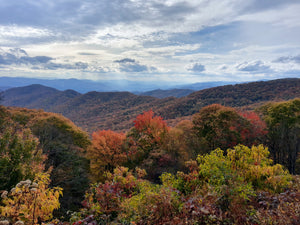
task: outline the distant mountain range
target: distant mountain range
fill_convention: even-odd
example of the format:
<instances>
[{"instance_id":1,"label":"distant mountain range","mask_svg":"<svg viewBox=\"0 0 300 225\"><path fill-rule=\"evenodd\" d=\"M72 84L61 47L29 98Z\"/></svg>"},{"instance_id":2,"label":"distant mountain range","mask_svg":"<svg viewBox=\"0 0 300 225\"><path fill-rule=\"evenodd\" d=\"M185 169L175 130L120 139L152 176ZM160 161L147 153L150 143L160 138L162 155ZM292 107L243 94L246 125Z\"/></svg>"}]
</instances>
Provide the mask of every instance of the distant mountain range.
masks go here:
<instances>
[{"instance_id":1,"label":"distant mountain range","mask_svg":"<svg viewBox=\"0 0 300 225\"><path fill-rule=\"evenodd\" d=\"M227 85L241 83L239 82L232 82L219 81L215 82L201 82L195 83L184 85L179 85L175 86L175 88L180 89L188 89L196 91L205 89L214 87Z\"/></svg>"},{"instance_id":2,"label":"distant mountain range","mask_svg":"<svg viewBox=\"0 0 300 225\"><path fill-rule=\"evenodd\" d=\"M149 92L136 93L136 94L144 96L150 96L162 99L163 98L170 97L174 97L178 98L186 96L194 92L194 90L188 89L171 89L167 90L155 89L157 90L147 91Z\"/></svg>"},{"instance_id":3,"label":"distant mountain range","mask_svg":"<svg viewBox=\"0 0 300 225\"><path fill-rule=\"evenodd\" d=\"M30 85L34 84L38 84L54 88L62 91L70 89L74 90L80 93L86 93L91 91L106 92L120 91L139 92L139 93L151 91L157 89L169 90L170 89L184 89L199 90L211 87L219 86L227 84L233 84L237 82L214 82L196 83L188 85L170 84L170 82L144 82L140 81L118 80L109 80L95 81L89 80L67 79L52 79L54 80L46 79L27 78L21 77L0 77L0 89L6 89L9 87L21 87Z\"/></svg>"},{"instance_id":4,"label":"distant mountain range","mask_svg":"<svg viewBox=\"0 0 300 225\"><path fill-rule=\"evenodd\" d=\"M254 82L242 84L220 86L194 92L185 97L178 98L170 97L161 99L154 97L137 95L127 92L97 92L95 91L84 94L82 94L72 90L60 91L56 89L39 85L32 85L24 87L14 88L4 91L2 104L9 106L14 106L38 109L43 109L50 112L60 113L70 119L77 125L87 131L91 132L100 129L125 130L131 127L133 119L144 111L152 109L156 114L160 115L165 119L177 119L185 116L189 116L197 112L204 106L215 103L233 107L241 107L256 104L261 104L267 101L276 101L292 99L300 96L300 79L295 78L268 81Z\"/></svg>"},{"instance_id":5,"label":"distant mountain range","mask_svg":"<svg viewBox=\"0 0 300 225\"><path fill-rule=\"evenodd\" d=\"M3 91L4 91L11 88L13 87L4 86L0 86L0 92Z\"/></svg>"}]
</instances>

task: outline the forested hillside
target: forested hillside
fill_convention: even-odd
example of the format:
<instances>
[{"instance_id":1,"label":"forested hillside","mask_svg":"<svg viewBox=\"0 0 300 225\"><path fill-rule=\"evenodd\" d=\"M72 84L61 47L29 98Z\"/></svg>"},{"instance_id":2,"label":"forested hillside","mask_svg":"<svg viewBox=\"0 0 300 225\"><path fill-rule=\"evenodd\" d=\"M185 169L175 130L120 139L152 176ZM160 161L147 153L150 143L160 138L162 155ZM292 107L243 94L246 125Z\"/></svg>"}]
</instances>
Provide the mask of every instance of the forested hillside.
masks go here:
<instances>
[{"instance_id":1,"label":"forested hillside","mask_svg":"<svg viewBox=\"0 0 300 225\"><path fill-rule=\"evenodd\" d=\"M225 106L238 107L269 101L276 101L294 99L292 98L300 97L300 79L294 78L296 79L282 79L278 80L254 82L242 84L230 85L216 87L195 92L186 97L175 100L172 104L165 106L164 108L158 109L159 113L165 118L175 118L179 116L184 116L191 115L199 111L204 106L217 103Z\"/></svg>"},{"instance_id":2,"label":"forested hillside","mask_svg":"<svg viewBox=\"0 0 300 225\"><path fill-rule=\"evenodd\" d=\"M146 96L139 96L126 92L91 92L83 95L70 90L66 91L60 91L42 86L36 85L25 87L11 89L3 93L4 99L3 104L7 106L16 106L40 109L53 112L60 113L73 121L78 126L90 132L100 129L125 130L129 129L134 118L143 111L152 109L158 114L167 120L179 118L185 116L190 116L198 111L203 107L207 105L216 103L233 107L238 107L261 103L268 101L276 101L292 99L300 96L300 79L294 78L292 79L284 79L269 81L265 81L223 86L207 89L195 92L187 96L178 99L171 97L162 99Z\"/></svg>"},{"instance_id":3,"label":"forested hillside","mask_svg":"<svg viewBox=\"0 0 300 225\"><path fill-rule=\"evenodd\" d=\"M148 96L150 96L158 98L174 97L178 98L186 96L194 92L194 90L188 89L176 89L164 90L159 89L155 90L146 92L139 93L139 95Z\"/></svg>"},{"instance_id":4,"label":"forested hillside","mask_svg":"<svg viewBox=\"0 0 300 225\"><path fill-rule=\"evenodd\" d=\"M246 111L218 104L213 104L203 107L188 120L181 121L172 127L168 126L165 120L150 110L137 115L127 132L123 133L99 129L89 136L69 120L60 115L22 108L0 107L0 180L1 187L0 222L6 224L38 224L44 222L55 224L61 223L74 225L87 224L241 224L300 224L300 180L298 175L300 171L300 160L299 156L300 144L300 97L292 100L281 102L270 102L250 111ZM129 92L112 95L108 94L98 98L101 104L113 99L118 100L124 95L132 96ZM90 93L92 99L99 93Z\"/></svg>"},{"instance_id":5,"label":"forested hillside","mask_svg":"<svg viewBox=\"0 0 300 225\"><path fill-rule=\"evenodd\" d=\"M60 211L56 214L65 214L67 210L76 210L80 206L85 191L89 184L88 176L89 170L88 160L83 155L84 151L90 143L88 135L77 127L69 120L57 114L22 108L5 108L1 106L0 111L1 115L0 126L0 146L1 150L0 171L0 190L10 189L23 179L33 179L36 175L46 171L50 172L51 186L60 186L63 190L63 195L60 199L61 206Z\"/></svg>"},{"instance_id":6,"label":"forested hillside","mask_svg":"<svg viewBox=\"0 0 300 225\"><path fill-rule=\"evenodd\" d=\"M17 88L13 88L6 91L3 94L4 99L3 100L4 105L10 106L14 106L23 107L34 109L43 109L50 112L54 110L55 106L63 104L76 97L81 95L81 94L72 90L60 91L53 88L48 87L40 85L30 85L23 87Z\"/></svg>"}]
</instances>

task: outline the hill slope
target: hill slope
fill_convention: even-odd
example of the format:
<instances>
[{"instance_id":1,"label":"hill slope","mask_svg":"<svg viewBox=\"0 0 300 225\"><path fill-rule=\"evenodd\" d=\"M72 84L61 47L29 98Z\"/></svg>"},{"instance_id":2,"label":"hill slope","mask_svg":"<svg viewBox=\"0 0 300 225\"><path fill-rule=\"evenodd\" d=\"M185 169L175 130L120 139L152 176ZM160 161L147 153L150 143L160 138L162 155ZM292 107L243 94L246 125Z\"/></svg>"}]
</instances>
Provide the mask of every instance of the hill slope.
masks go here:
<instances>
[{"instance_id":1,"label":"hill slope","mask_svg":"<svg viewBox=\"0 0 300 225\"><path fill-rule=\"evenodd\" d=\"M292 99L300 96L300 79L295 78L291 79L284 79L269 81L265 81L223 86L207 89L195 92L185 97L177 99L172 97L161 99L148 96L138 96L128 92L90 92L83 95L73 91L60 91L41 86L34 88L30 88L26 87L18 89L10 89L4 93L4 105L19 106L31 108L41 108L45 110L63 114L85 130L89 132L100 129L124 130L131 127L133 119L139 114L150 109L167 119L175 119L185 116L189 116L199 111L202 107L210 104L217 103L228 106L239 107L260 103L267 101L275 101ZM26 92L29 88L33 92Z\"/></svg>"},{"instance_id":2,"label":"hill slope","mask_svg":"<svg viewBox=\"0 0 300 225\"><path fill-rule=\"evenodd\" d=\"M5 100L5 105L22 107L33 108L42 108L47 111L52 111L51 108L55 105L62 104L67 101L81 94L71 90L63 91L59 91L53 88L35 84L36 85L31 85L23 87L13 88L6 90L3 95Z\"/></svg>"},{"instance_id":3,"label":"hill slope","mask_svg":"<svg viewBox=\"0 0 300 225\"><path fill-rule=\"evenodd\" d=\"M268 81L253 82L233 85L228 85L206 89L195 92L185 97L175 100L172 105L169 105L157 111L165 118L172 119L178 117L178 115L183 116L191 115L199 111L204 106L216 103L232 107L240 107L268 101L276 101L294 99L292 98L300 97L300 79L294 78L287 79L283 79Z\"/></svg>"},{"instance_id":4,"label":"hill slope","mask_svg":"<svg viewBox=\"0 0 300 225\"><path fill-rule=\"evenodd\" d=\"M85 192L89 184L89 180L88 176L89 170L89 162L82 154L90 144L89 135L76 126L68 119L58 114L45 112L38 110L32 110L23 108L7 107L0 106L0 111L2 122L5 121L5 124L0 126L0 137L4 129L15 131L16 128L18 132L29 129L34 136L38 139L38 149L41 149L47 156L45 163L46 169L51 168L51 181L53 186L59 186L63 188L63 195L60 199L61 206L60 210L56 212L57 215L66 214L67 210L77 211L81 205ZM20 154L15 151L14 154ZM18 179L15 184L19 181Z\"/></svg>"}]
</instances>

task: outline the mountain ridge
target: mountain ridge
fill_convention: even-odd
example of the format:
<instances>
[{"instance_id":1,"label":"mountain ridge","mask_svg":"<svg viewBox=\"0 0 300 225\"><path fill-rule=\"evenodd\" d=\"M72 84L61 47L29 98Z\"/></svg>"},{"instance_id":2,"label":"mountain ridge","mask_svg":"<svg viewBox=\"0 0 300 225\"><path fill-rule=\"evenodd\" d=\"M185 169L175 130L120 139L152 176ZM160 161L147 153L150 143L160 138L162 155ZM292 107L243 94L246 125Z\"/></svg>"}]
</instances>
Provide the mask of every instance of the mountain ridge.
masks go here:
<instances>
[{"instance_id":1,"label":"mountain ridge","mask_svg":"<svg viewBox=\"0 0 300 225\"><path fill-rule=\"evenodd\" d=\"M83 79L81 80L73 78L69 79L45 79L37 78L15 77L0 77L0 82L1 86L6 87L21 87L30 85L34 84L38 84L54 88L63 91L69 89L74 90L83 94L91 91L106 92L126 91L135 92L144 92L151 91L157 89L161 89L165 90L177 88L178 89L186 89L199 90L210 87L218 86L226 84L232 84L237 82L209 82L186 84L180 84L176 83L151 81L151 82L123 80L102 80L96 81ZM188 87L191 86L191 88Z\"/></svg>"},{"instance_id":2,"label":"mountain ridge","mask_svg":"<svg viewBox=\"0 0 300 225\"><path fill-rule=\"evenodd\" d=\"M180 89L176 88L174 89L163 90L161 89L156 89L151 91L139 93L137 93L138 95L149 96L156 97L162 99L160 98L174 97L178 98L186 96L194 92L194 90L190 89Z\"/></svg>"},{"instance_id":3,"label":"mountain ridge","mask_svg":"<svg viewBox=\"0 0 300 225\"><path fill-rule=\"evenodd\" d=\"M264 102L271 101L289 100L293 98L300 97L300 78L292 78L290 79L282 79L267 81L254 82L242 84L228 85L206 89L194 92L184 97L179 98L169 97L161 99L149 96L141 96L133 94L129 92L89 92L85 94L81 94L71 90L65 91L61 91L45 87L44 94L36 93L31 94L27 92L28 88L10 89L4 92L3 97L3 104L7 106L15 106L39 109L52 112L59 113L70 119L78 126L89 132L101 129L108 129L120 131L128 130L133 125L132 123L135 117L143 112L152 109L156 114L161 116L167 120L179 119L183 117L190 116L197 112L204 106L216 103L233 107L242 107L255 104L260 104ZM40 86L34 86L33 90L39 90ZM33 96L39 96L34 102ZM20 91L26 89L25 93ZM15 95L12 93L17 90Z\"/></svg>"}]
</instances>

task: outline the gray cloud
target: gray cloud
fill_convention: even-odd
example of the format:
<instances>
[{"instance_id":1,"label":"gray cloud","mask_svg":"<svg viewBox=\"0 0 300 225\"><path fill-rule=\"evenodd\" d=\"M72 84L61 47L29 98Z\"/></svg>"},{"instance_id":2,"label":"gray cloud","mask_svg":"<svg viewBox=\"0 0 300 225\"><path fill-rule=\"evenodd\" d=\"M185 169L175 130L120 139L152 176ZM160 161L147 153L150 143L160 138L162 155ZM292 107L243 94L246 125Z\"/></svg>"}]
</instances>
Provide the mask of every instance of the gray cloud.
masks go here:
<instances>
[{"instance_id":1,"label":"gray cloud","mask_svg":"<svg viewBox=\"0 0 300 225\"><path fill-rule=\"evenodd\" d=\"M0 55L0 65L4 65L8 66L13 65L26 65L31 66L31 69L45 69L56 70L61 69L80 70L84 70L88 68L88 64L83 62L76 62L72 64L65 64L50 62L55 59L47 56L40 56L30 57L25 50L18 48L14 48L16 49L10 49L7 51L1 50Z\"/></svg>"},{"instance_id":2,"label":"gray cloud","mask_svg":"<svg viewBox=\"0 0 300 225\"><path fill-rule=\"evenodd\" d=\"M196 72L200 73L198 72L201 72L205 71L205 66L199 63L194 63L189 69L188 67L188 71Z\"/></svg>"},{"instance_id":3,"label":"gray cloud","mask_svg":"<svg viewBox=\"0 0 300 225\"><path fill-rule=\"evenodd\" d=\"M137 63L131 63L129 64L124 64L120 66L120 70L123 72L141 72L148 71L148 67L144 65L141 65Z\"/></svg>"},{"instance_id":4,"label":"gray cloud","mask_svg":"<svg viewBox=\"0 0 300 225\"><path fill-rule=\"evenodd\" d=\"M16 24L20 26L27 26L39 28L45 28L59 35L51 38L67 39L80 38L86 36L94 32L100 26L114 25L120 23L127 23L138 22L152 26L164 25L168 22L180 21L184 20L185 16L196 10L186 1L170 5L165 3L157 3L157 1L149 1L141 3L128 0L109 0L93 1L63 0L54 2L48 1L30 1L26 0L20 1L12 1L0 0L0 17L1 25L7 25Z\"/></svg>"},{"instance_id":5,"label":"gray cloud","mask_svg":"<svg viewBox=\"0 0 300 225\"><path fill-rule=\"evenodd\" d=\"M45 65L44 66L45 69L54 70L64 69L71 70L84 70L88 68L88 64L86 63L81 62L77 62L73 64L66 64L56 63L50 62L52 63L49 63Z\"/></svg>"},{"instance_id":6,"label":"gray cloud","mask_svg":"<svg viewBox=\"0 0 300 225\"><path fill-rule=\"evenodd\" d=\"M300 64L300 55L296 55L298 56L286 56L280 57L277 59L272 62L286 63L293 62L299 64Z\"/></svg>"},{"instance_id":7,"label":"gray cloud","mask_svg":"<svg viewBox=\"0 0 300 225\"><path fill-rule=\"evenodd\" d=\"M13 65L28 64L35 65L48 63L49 61L53 60L53 58L45 56L43 56L29 57L25 50L17 48L13 49L11 49L7 52L3 51L0 53L0 64L5 65Z\"/></svg>"},{"instance_id":8,"label":"gray cloud","mask_svg":"<svg viewBox=\"0 0 300 225\"><path fill-rule=\"evenodd\" d=\"M127 58L125 58L120 60L116 60L113 62L118 63L133 63L137 62L133 59Z\"/></svg>"},{"instance_id":9,"label":"gray cloud","mask_svg":"<svg viewBox=\"0 0 300 225\"><path fill-rule=\"evenodd\" d=\"M53 58L45 56L37 56L35 57L21 57L19 61L20 64L30 64L32 65L45 64L52 60L53 60Z\"/></svg>"},{"instance_id":10,"label":"gray cloud","mask_svg":"<svg viewBox=\"0 0 300 225\"><path fill-rule=\"evenodd\" d=\"M266 65L261 61L259 60L260 61L249 62L245 62L241 64L240 64L237 66L236 67L238 71L251 72L261 72L266 71L270 69L270 66Z\"/></svg>"},{"instance_id":11,"label":"gray cloud","mask_svg":"<svg viewBox=\"0 0 300 225\"><path fill-rule=\"evenodd\" d=\"M125 58L120 60L115 60L114 62L119 64L119 67L120 71L125 72L143 72L151 70L151 71L155 71L157 69L154 67L150 67L150 69L149 70L148 66L144 65L141 64L134 59L129 58Z\"/></svg>"},{"instance_id":12,"label":"gray cloud","mask_svg":"<svg viewBox=\"0 0 300 225\"><path fill-rule=\"evenodd\" d=\"M78 55L82 55L89 56L98 55L98 54L86 52L82 52L78 53Z\"/></svg>"},{"instance_id":13,"label":"gray cloud","mask_svg":"<svg viewBox=\"0 0 300 225\"><path fill-rule=\"evenodd\" d=\"M225 65L224 65L220 67L221 70L225 70L229 67Z\"/></svg>"}]
</instances>

